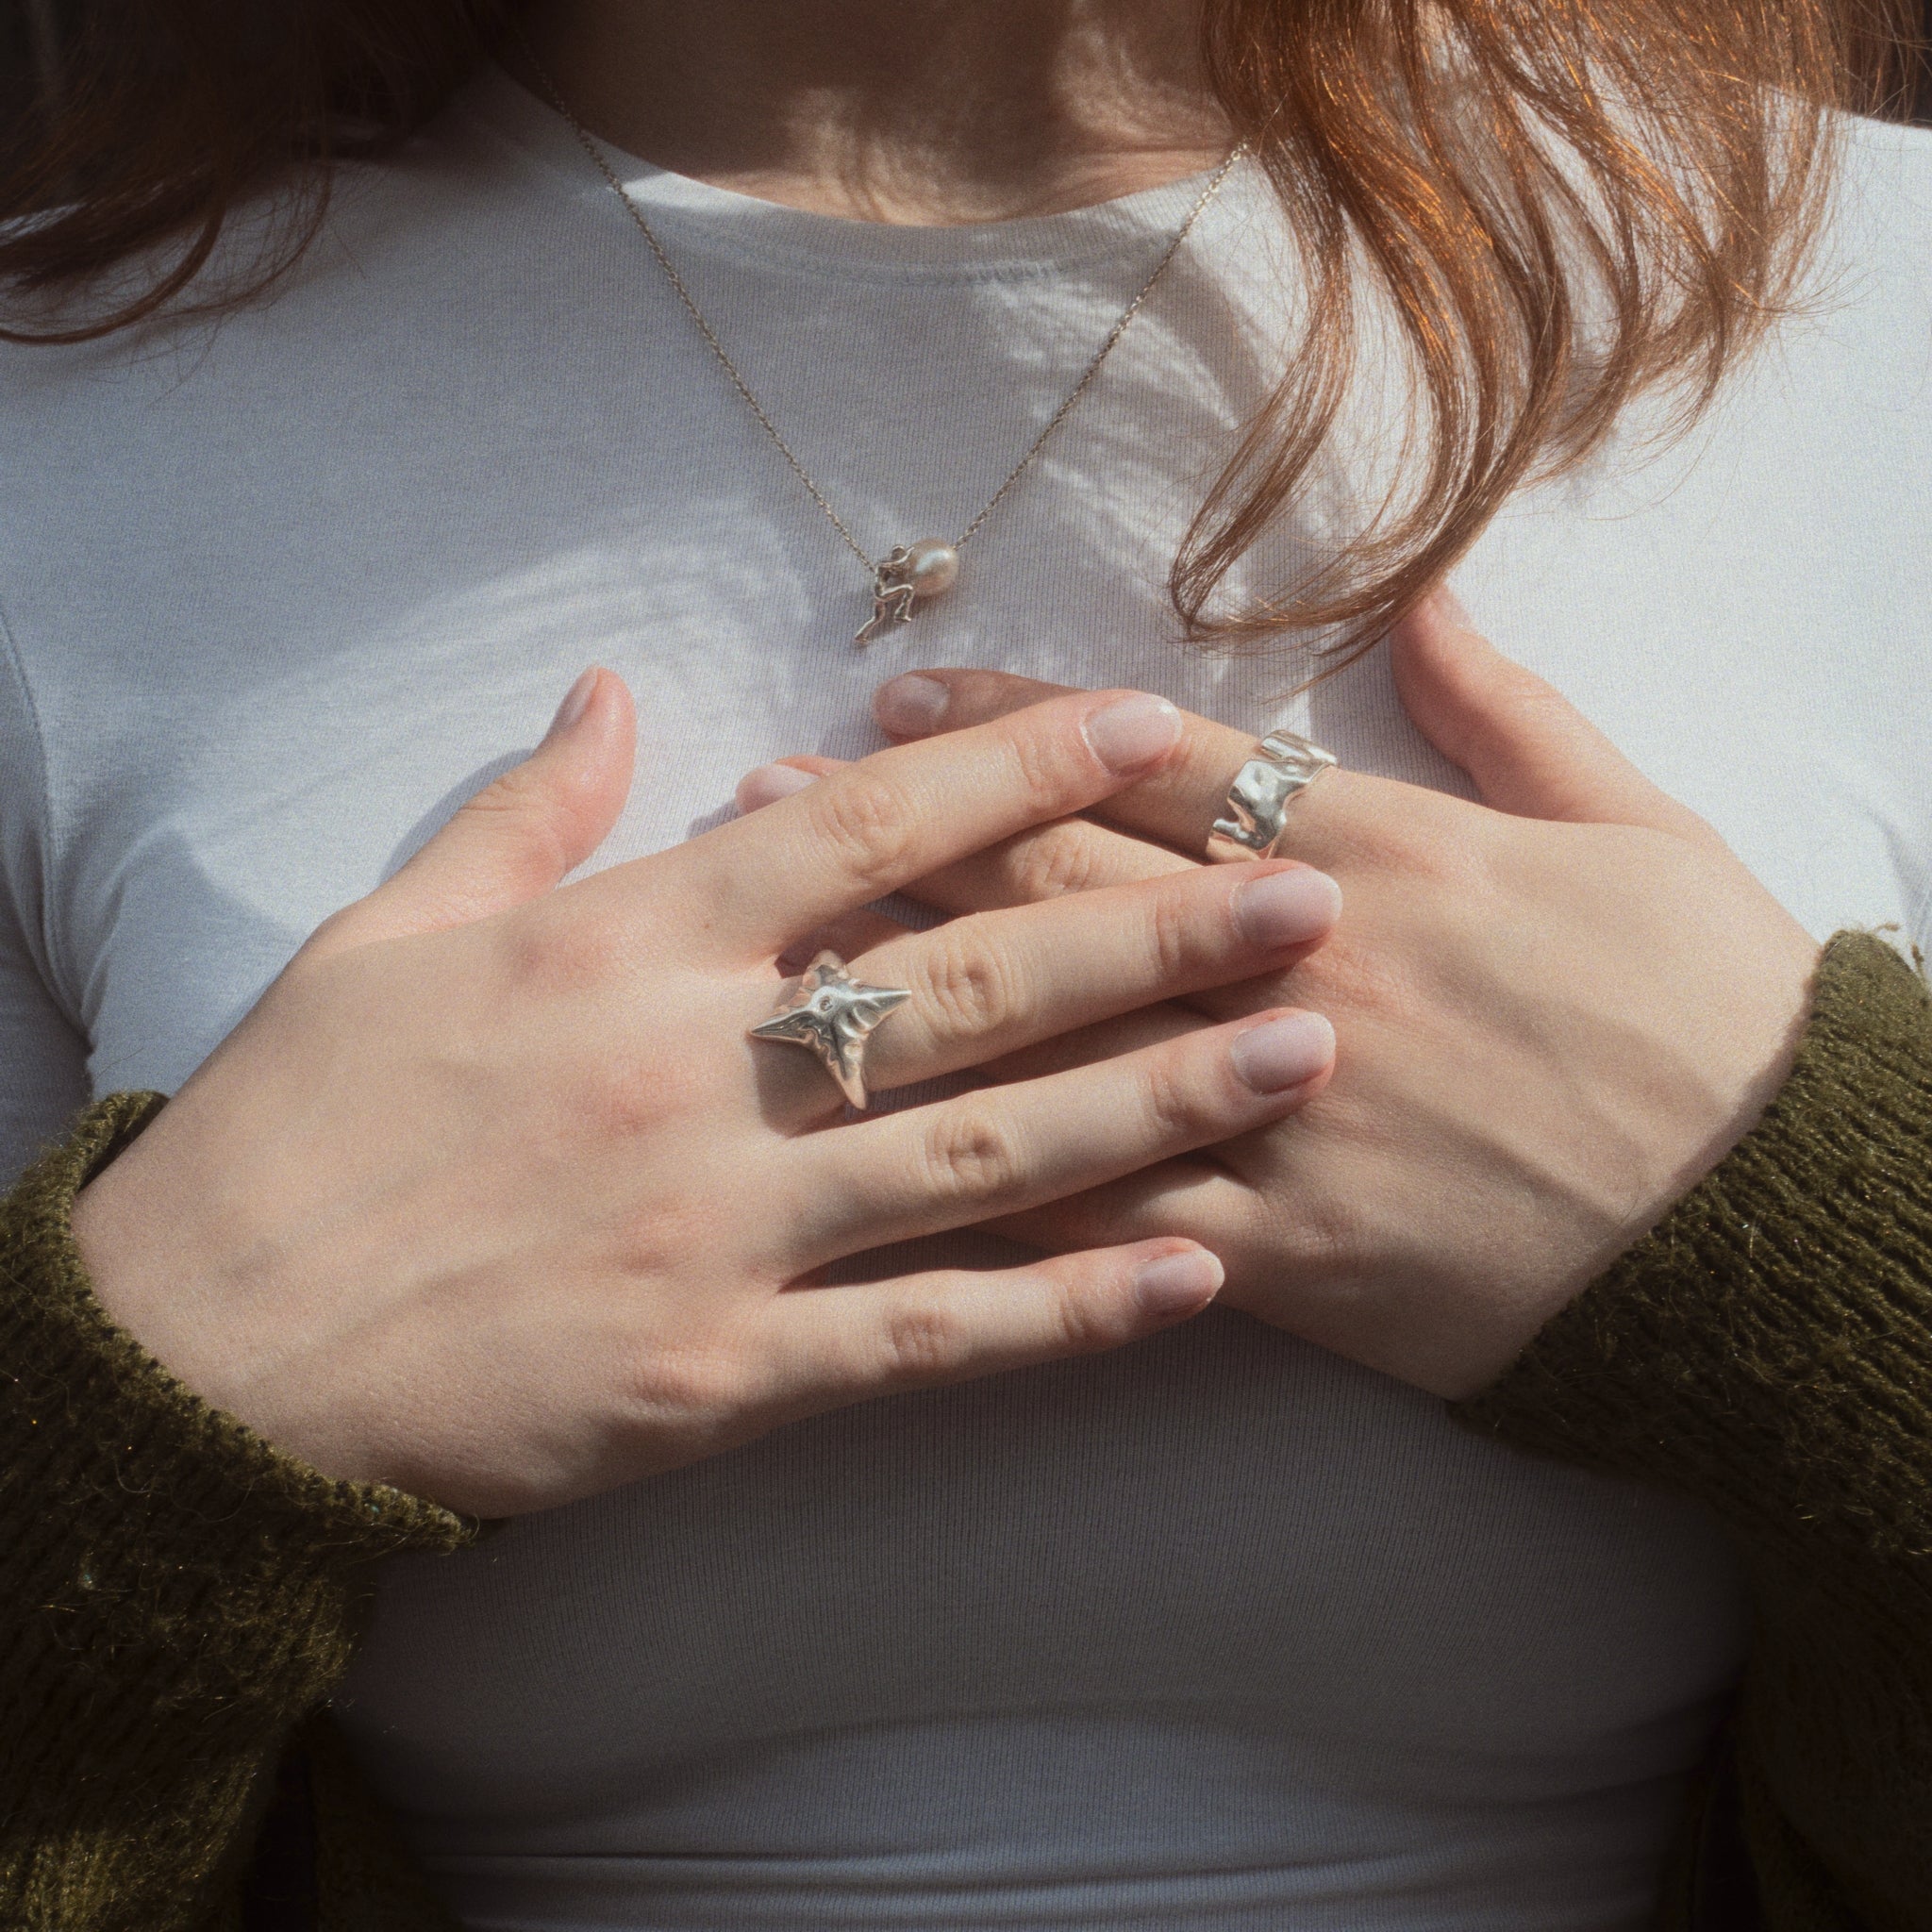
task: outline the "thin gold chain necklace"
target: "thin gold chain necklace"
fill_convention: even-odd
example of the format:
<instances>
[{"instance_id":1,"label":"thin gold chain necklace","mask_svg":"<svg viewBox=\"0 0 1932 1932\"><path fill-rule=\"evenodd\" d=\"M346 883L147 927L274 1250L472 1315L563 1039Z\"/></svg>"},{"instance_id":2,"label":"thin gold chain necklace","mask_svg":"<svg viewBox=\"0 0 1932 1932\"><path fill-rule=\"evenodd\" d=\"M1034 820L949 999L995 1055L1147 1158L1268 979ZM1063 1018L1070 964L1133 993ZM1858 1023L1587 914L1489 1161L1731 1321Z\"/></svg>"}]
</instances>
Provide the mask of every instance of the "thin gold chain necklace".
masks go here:
<instances>
[{"instance_id":1,"label":"thin gold chain necklace","mask_svg":"<svg viewBox=\"0 0 1932 1932\"><path fill-rule=\"evenodd\" d=\"M853 533L781 433L704 314L636 200L625 188L597 142L573 111L526 41L520 35L526 59L549 99L628 214L681 303L739 395L841 541L862 566L870 582L874 612L856 633L854 643L864 647L890 627L909 623L920 602L941 594L958 581L961 549L975 535L1083 397L1248 145L1245 141L1235 145L1211 176L1153 269L1120 315L1070 391L982 508L955 541L928 538L896 545L883 559L874 559Z\"/></svg>"}]
</instances>

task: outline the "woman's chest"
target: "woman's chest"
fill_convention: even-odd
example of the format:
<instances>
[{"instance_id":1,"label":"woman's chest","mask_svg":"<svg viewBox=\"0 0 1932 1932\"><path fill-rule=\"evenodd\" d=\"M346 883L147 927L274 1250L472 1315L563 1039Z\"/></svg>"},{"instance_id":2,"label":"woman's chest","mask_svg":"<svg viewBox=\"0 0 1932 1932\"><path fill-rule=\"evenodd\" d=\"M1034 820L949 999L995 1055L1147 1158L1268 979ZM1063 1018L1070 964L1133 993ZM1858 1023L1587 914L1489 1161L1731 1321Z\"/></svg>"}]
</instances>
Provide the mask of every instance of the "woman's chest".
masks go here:
<instances>
[{"instance_id":1,"label":"woman's chest","mask_svg":"<svg viewBox=\"0 0 1932 1932\"><path fill-rule=\"evenodd\" d=\"M1460 790L1462 779L1408 724L1378 654L1294 695L1322 666L1304 653L1217 654L1179 642L1164 578L1203 491L1266 383L1259 345L1282 324L1262 295L1239 329L1206 291L1169 290L966 547L958 587L866 651L850 641L871 608L865 576L662 290L596 257L636 315L546 359L516 333L477 341L437 388L449 345L402 306L367 304L355 335L254 335L241 324L218 341L205 380L160 407L106 390L98 429L126 455L111 496L113 537L75 569L75 534L102 513L81 478L50 488L14 532L8 614L25 644L48 762L46 920L52 966L92 1042L95 1084L179 1085L318 921L391 873L467 796L527 748L585 663L620 671L640 705L638 781L597 865L658 850L718 822L743 770L789 752L857 757L881 744L868 705L878 681L921 664L987 664L1069 685L1138 685L1246 728L1302 727L1356 769ZM1789 372L1768 358L1693 445L1651 466L1613 466L1513 502L1454 575L1479 625L1567 692L1657 781L1707 816L1811 930L1895 921L1922 941L1932 919L1932 706L1924 614L1899 559L1932 549L1932 509L1895 412L1845 394L1846 355L1824 337L1796 344ZM813 474L874 546L960 530L1074 380L1114 298L1105 280L896 287L800 280L791 306L754 299L770 278L746 271L733 315ZM1350 529L1344 460L1318 491L1293 505L1240 566L1229 597L1276 591ZM1854 437L1871 472L1840 488Z\"/></svg>"},{"instance_id":2,"label":"woman's chest","mask_svg":"<svg viewBox=\"0 0 1932 1932\"><path fill-rule=\"evenodd\" d=\"M1143 686L1259 733L1280 722L1310 733L1356 769L1460 790L1466 785L1405 718L1377 656L1299 695L1285 695L1307 663L1208 661L1173 643L1155 585L1044 638L1016 624L908 629L891 651L865 657L814 636L842 615L816 605L787 649L755 646L775 617L707 604L702 643L695 615L650 586L649 565L627 558L577 566L568 627L544 605L526 622L387 626L285 680L202 688L188 729L113 723L124 756L100 761L55 846L52 953L89 1037L93 1086L177 1088L321 920L388 875L468 796L535 743L552 705L586 660L611 664L632 684L641 715L638 774L631 800L595 866L659 850L730 817L733 784L751 766L793 752L859 757L883 742L869 718L870 692L886 675L920 662L988 663L1072 684ZM1924 944L1932 916L1932 798L1920 776L1932 737L1932 702L1883 665L1868 677L1838 658L1631 593L1636 614L1622 618L1563 571L1537 581L1508 537L1496 537L1460 576L1467 600L1503 643L1570 691L1649 774L1708 816L1774 892L1820 938L1843 924L1888 925ZM1028 572L1015 564L1014 599L1031 594Z\"/></svg>"}]
</instances>

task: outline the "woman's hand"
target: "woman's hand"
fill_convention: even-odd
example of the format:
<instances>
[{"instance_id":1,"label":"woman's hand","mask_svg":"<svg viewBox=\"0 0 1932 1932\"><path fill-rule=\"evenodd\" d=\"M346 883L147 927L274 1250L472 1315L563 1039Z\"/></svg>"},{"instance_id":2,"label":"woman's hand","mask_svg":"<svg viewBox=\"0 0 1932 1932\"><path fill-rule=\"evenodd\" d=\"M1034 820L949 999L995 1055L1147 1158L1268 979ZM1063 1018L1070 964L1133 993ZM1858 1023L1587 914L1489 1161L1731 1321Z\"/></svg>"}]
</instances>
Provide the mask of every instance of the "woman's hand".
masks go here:
<instances>
[{"instance_id":1,"label":"woman's hand","mask_svg":"<svg viewBox=\"0 0 1932 1932\"><path fill-rule=\"evenodd\" d=\"M1132 693L1078 694L865 762L770 812L556 891L608 832L628 789L634 732L627 692L610 673L589 673L531 759L477 797L392 880L325 924L141 1139L80 1194L74 1227L104 1307L186 1385L330 1475L381 1480L486 1516L541 1507L703 1457L817 1409L1126 1341L1199 1309L1222 1279L1212 1254L1165 1234L998 1274L936 1273L864 1286L802 1286L842 1256L1031 1207L1277 1120L1322 1082L1334 1039L1319 1018L1285 1013L1186 1033L1107 1061L849 1124L834 1084L809 1055L746 1040L782 989L777 956L824 922L1032 824L1090 807L1175 752L1181 719L1165 702ZM929 1077L1174 994L1252 975L1323 936L1336 903L1299 868L1268 864L1150 881L900 936L854 970L915 995L876 1035L866 1070L876 1087Z\"/></svg>"},{"instance_id":2,"label":"woman's hand","mask_svg":"<svg viewBox=\"0 0 1932 1932\"><path fill-rule=\"evenodd\" d=\"M1259 1006L1292 1000L1329 1016L1341 1041L1334 1080L1299 1116L1013 1219L1010 1230L1047 1248L1177 1234L1211 1246L1229 1271L1222 1300L1428 1390L1459 1398L1490 1382L1545 1322L1719 1160L1754 1122L1787 1071L1819 950L1701 820L1657 790L1549 686L1496 654L1444 600L1417 611L1391 641L1399 692L1422 730L1476 780L1484 805L1341 770L1291 806L1284 848L1336 876L1348 908L1332 941L1286 972L1124 1019L1014 1058L1015 1075L1138 1049ZM1252 737L1191 717L1182 755L1084 820L1027 833L914 889L948 910L1033 901L1189 872ZM879 716L895 736L977 726L1055 689L991 674L938 671L886 687ZM765 773L750 788L764 796L787 781Z\"/></svg>"}]
</instances>

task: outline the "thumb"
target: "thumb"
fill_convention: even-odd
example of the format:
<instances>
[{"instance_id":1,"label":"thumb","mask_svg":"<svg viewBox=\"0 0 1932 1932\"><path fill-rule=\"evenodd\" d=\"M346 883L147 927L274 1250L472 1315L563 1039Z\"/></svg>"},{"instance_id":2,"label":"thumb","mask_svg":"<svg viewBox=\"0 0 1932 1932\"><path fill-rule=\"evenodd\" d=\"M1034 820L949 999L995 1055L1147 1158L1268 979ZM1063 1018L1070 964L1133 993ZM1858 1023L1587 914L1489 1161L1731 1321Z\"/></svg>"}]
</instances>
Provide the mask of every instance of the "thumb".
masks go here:
<instances>
[{"instance_id":1,"label":"thumb","mask_svg":"<svg viewBox=\"0 0 1932 1932\"><path fill-rule=\"evenodd\" d=\"M1454 593L1440 588L1398 621L1389 635L1396 691L1413 721L1433 744L1470 774L1484 804L1503 812L1546 820L1640 825L1707 841L1716 838L1707 824L1648 779L1551 684L1504 656L1476 631Z\"/></svg>"},{"instance_id":2,"label":"thumb","mask_svg":"<svg viewBox=\"0 0 1932 1932\"><path fill-rule=\"evenodd\" d=\"M635 713L628 689L616 674L593 667L571 688L537 750L466 802L439 832L382 886L325 922L303 949L312 957L481 919L549 891L595 850L613 824L629 792L635 752Z\"/></svg>"}]
</instances>

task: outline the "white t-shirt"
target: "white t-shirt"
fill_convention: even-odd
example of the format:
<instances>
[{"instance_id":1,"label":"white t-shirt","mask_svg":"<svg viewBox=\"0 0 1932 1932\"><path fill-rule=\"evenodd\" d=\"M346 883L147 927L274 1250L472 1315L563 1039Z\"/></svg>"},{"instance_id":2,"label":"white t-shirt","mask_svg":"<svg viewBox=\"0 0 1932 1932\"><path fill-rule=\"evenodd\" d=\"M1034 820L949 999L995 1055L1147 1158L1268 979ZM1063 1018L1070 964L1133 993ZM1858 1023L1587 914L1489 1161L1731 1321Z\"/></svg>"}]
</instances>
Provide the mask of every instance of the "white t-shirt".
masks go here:
<instances>
[{"instance_id":1,"label":"white t-shirt","mask_svg":"<svg viewBox=\"0 0 1932 1932\"><path fill-rule=\"evenodd\" d=\"M1711 1524L1669 1498L1523 1457L1457 1431L1433 1400L1238 1316L1214 1312L1134 1349L818 1418L693 1468L517 1523L459 1557L391 1564L340 1716L431 1873L475 1928L1281 1927L1356 1932L1632 1932L1645 1922L1661 1851L1743 1653L1737 1579ZM875 682L917 663L995 664L1077 684L1141 684L1232 723L1302 724L1357 769L1457 785L1401 713L1378 657L1291 703L1303 661L1217 658L1178 645L1162 582L1179 531L1266 383L1292 283L1264 192L1233 178L1080 408L975 540L958 590L866 655L851 646L864 579L726 383L622 212L560 123L493 74L391 165L347 180L323 242L275 296L209 327L0 359L0 1162L13 1168L90 1091L179 1085L325 914L368 890L536 736L576 671L602 660L631 681L642 720L637 791L597 864L656 850L719 821L744 769L786 752L865 753ZM1737 381L1690 444L1645 461L1627 447L1510 507L1457 577L1461 594L1501 645L1556 680L1660 783L1707 815L1812 931L1886 922L1932 939L1932 679L1924 566L1932 550L1932 141L1860 129L1822 301ZM958 530L1028 443L1183 216L1198 183L1040 221L911 231L806 216L620 162L740 365L844 517L871 546ZM1326 527L1313 498L1252 559L1256 584Z\"/></svg>"}]
</instances>

